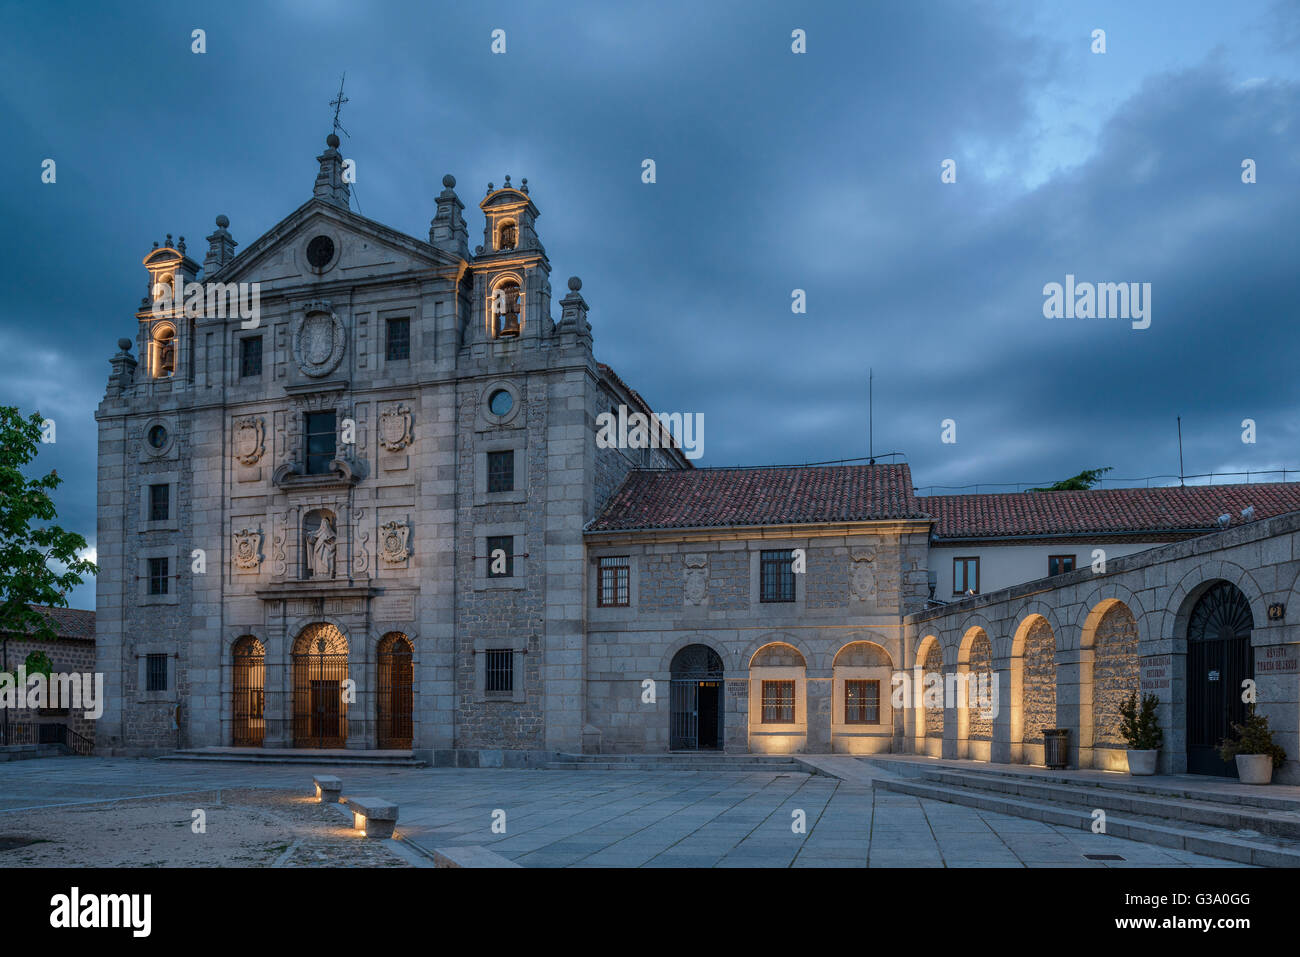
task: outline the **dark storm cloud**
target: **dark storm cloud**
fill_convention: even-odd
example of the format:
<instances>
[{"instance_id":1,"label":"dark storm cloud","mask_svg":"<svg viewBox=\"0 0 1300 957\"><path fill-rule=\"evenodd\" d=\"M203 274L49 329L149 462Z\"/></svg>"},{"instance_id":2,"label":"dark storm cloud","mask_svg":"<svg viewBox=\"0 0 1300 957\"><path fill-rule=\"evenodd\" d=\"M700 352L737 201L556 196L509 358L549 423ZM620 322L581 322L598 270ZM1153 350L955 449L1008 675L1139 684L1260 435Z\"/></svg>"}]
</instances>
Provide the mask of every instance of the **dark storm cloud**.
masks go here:
<instances>
[{"instance_id":1,"label":"dark storm cloud","mask_svg":"<svg viewBox=\"0 0 1300 957\"><path fill-rule=\"evenodd\" d=\"M820 5L810 10L775 4L334 4L207 8L9 9L0 48L5 64L0 101L8 142L1 154L5 297L0 307L0 399L56 418L59 440L39 460L69 479L59 498L63 524L94 535L96 407L117 338L131 335L146 278L139 259L166 233L183 234L199 260L218 212L244 248L309 196L339 74L348 71L344 153L357 161L360 212L416 236L425 236L443 172L455 172L475 236L486 182L528 176L558 291L569 274L583 276L599 354L661 410L705 413L705 464L818 461L866 453L866 369L876 368L876 450L904 450L919 485L1050 480L1103 464L1125 477L1177 471L1174 417L1182 413L1188 471L1297 464L1295 289L1300 163L1296 78L1250 62L1243 49L1294 46L1297 21L1285 5L1247 7L1236 33L1193 49L1163 37L1160 8L1125 36L1126 7L1097 8L1112 31L1109 59L1087 54L1087 26L1011 5L929 4ZM1153 324L1140 332L1117 320L1044 320L1042 286L1069 273L1083 280L1152 282ZM1259 163L1259 184L1240 184L1241 158ZM58 160L57 185L38 182L43 157ZM792 28L808 30L808 54L789 53ZM1244 417L1258 420L1259 445L1239 442ZM508 54L489 54L490 31L507 30ZM958 421L958 444L940 444L940 420ZM809 314L790 314L792 289L807 290ZM939 183L942 159L958 161L958 184ZM207 30L207 54L189 52L194 27ZM656 160L658 183L640 183L642 159Z\"/></svg>"}]
</instances>

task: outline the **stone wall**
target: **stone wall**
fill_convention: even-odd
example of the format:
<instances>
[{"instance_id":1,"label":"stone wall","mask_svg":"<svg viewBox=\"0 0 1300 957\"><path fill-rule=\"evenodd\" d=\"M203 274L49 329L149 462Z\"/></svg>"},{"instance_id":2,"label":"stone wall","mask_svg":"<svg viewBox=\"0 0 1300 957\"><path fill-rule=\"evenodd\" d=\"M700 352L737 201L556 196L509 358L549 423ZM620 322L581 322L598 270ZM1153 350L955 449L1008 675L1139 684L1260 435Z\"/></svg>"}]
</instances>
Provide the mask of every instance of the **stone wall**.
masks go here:
<instances>
[{"instance_id":1,"label":"stone wall","mask_svg":"<svg viewBox=\"0 0 1300 957\"><path fill-rule=\"evenodd\" d=\"M1024 708L1023 741L1027 743L1043 744L1043 730L1057 728L1056 666L1055 661L1055 635L1046 620L1039 618L1031 626L1025 637L1023 655L1023 703Z\"/></svg>"},{"instance_id":2,"label":"stone wall","mask_svg":"<svg viewBox=\"0 0 1300 957\"><path fill-rule=\"evenodd\" d=\"M924 708L925 730L925 737L943 738L945 709L941 700L937 706L933 706L927 702ZM924 673L927 677L932 674L944 675L943 655L942 648L938 642L933 642L930 647L924 660Z\"/></svg>"},{"instance_id":3,"label":"stone wall","mask_svg":"<svg viewBox=\"0 0 1300 957\"><path fill-rule=\"evenodd\" d=\"M1139 682L1138 628L1131 612L1124 603L1115 603L1103 616L1097 627L1094 643L1093 680L1093 719L1094 747L1127 748L1126 744L1120 733L1121 716L1120 709L1131 693L1137 691Z\"/></svg>"},{"instance_id":4,"label":"stone wall","mask_svg":"<svg viewBox=\"0 0 1300 957\"><path fill-rule=\"evenodd\" d=\"M973 682L983 676L993 674L992 647L986 634L982 630L971 642L968 672ZM981 707L968 707L968 740L992 741L993 717L990 712L986 717L986 709ZM991 680L998 680L998 676L994 675Z\"/></svg>"},{"instance_id":5,"label":"stone wall","mask_svg":"<svg viewBox=\"0 0 1300 957\"><path fill-rule=\"evenodd\" d=\"M52 641L40 641L27 637L11 636L7 642L8 672L14 675L30 654L41 651L50 659L53 674L75 674L87 676L92 683L97 670L95 644L93 640L58 638ZM84 709L76 710L66 707L57 710L51 709L17 708L8 710L7 718L11 727L17 724L65 724L93 744L98 721L87 717ZM108 690L106 685L102 692L107 695ZM104 705L106 701L100 700L97 704Z\"/></svg>"}]
</instances>

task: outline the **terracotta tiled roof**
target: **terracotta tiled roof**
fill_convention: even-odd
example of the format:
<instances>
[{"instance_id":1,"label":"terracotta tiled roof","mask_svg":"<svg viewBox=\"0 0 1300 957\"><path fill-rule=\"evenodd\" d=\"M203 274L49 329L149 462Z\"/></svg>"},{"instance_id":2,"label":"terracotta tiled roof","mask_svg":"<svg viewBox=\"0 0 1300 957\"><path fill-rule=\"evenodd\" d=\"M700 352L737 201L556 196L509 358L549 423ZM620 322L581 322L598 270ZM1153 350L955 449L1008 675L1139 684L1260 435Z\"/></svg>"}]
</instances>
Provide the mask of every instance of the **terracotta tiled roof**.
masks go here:
<instances>
[{"instance_id":1,"label":"terracotta tiled roof","mask_svg":"<svg viewBox=\"0 0 1300 957\"><path fill-rule=\"evenodd\" d=\"M43 613L53 624L58 636L64 638L95 640L95 611L30 605L33 610Z\"/></svg>"},{"instance_id":2,"label":"terracotta tiled roof","mask_svg":"<svg viewBox=\"0 0 1300 957\"><path fill-rule=\"evenodd\" d=\"M913 492L909 467L904 464L680 470L633 470L599 516L588 528L592 531L689 528L842 522L925 517Z\"/></svg>"},{"instance_id":3,"label":"terracotta tiled roof","mask_svg":"<svg viewBox=\"0 0 1300 957\"><path fill-rule=\"evenodd\" d=\"M1027 535L1118 534L1137 532L1200 532L1217 528L1218 516L1230 514L1232 526L1245 524L1240 511L1253 505L1255 521L1300 509L1300 483L1260 483L1210 486L1100 489L1075 491L926 496L917 499L921 509L935 517L933 534L940 539L969 539Z\"/></svg>"}]
</instances>

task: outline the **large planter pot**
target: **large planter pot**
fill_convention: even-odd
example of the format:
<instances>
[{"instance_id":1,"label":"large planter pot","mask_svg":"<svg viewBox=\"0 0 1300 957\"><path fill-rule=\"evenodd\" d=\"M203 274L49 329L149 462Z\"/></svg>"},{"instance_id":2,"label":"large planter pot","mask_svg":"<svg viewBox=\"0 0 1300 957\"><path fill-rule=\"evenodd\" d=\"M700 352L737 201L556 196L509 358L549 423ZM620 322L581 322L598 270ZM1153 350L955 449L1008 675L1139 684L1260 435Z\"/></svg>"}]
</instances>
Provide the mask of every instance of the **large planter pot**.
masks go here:
<instances>
[{"instance_id":1,"label":"large planter pot","mask_svg":"<svg viewBox=\"0 0 1300 957\"><path fill-rule=\"evenodd\" d=\"M1129 749L1127 753L1129 773L1133 775L1153 775L1156 770L1158 754L1158 749L1142 750Z\"/></svg>"},{"instance_id":2,"label":"large planter pot","mask_svg":"<svg viewBox=\"0 0 1300 957\"><path fill-rule=\"evenodd\" d=\"M1272 755L1263 754L1259 755L1237 754L1235 758L1239 779L1242 783L1261 785L1270 784L1273 771Z\"/></svg>"}]
</instances>

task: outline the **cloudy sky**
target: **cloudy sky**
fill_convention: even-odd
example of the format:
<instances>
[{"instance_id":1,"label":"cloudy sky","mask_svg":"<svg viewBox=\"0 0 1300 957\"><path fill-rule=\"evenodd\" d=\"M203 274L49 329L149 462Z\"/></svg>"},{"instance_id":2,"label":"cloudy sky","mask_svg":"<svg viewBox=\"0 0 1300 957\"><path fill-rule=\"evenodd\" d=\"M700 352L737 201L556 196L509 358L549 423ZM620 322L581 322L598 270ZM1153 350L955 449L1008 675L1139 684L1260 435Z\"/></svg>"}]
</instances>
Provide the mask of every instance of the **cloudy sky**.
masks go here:
<instances>
[{"instance_id":1,"label":"cloudy sky","mask_svg":"<svg viewBox=\"0 0 1300 957\"><path fill-rule=\"evenodd\" d=\"M660 410L704 413L704 465L806 463L867 454L867 369L875 368L875 451L904 453L918 487L1042 483L1105 465L1116 479L1178 474L1177 416L1182 415L1186 472L1300 468L1297 396L1300 230L1300 4L851 2L844 3L718 2L302 3L0 5L4 297L0 301L0 400L55 419L58 439L37 460L68 479L57 498L62 523L94 539L96 409L118 337L134 336L134 311L146 286L141 257L169 231L200 250L219 212L243 248L309 197L340 74L347 71L344 153L358 164L354 210L425 238L443 173L454 172L475 233L486 183L527 176L558 289L575 273L591 306L597 353ZM1121 319L1045 319L1043 287L1070 274L1080 281L1151 283L1151 327L1139 331ZM791 312L792 290L806 290L807 314ZM193 29L205 29L207 53L191 53ZM1242 419L1256 420L1257 442L1242 443ZM94 607L89 585L72 595L73 606ZM41 183L44 159L57 161L56 183ZM657 183L641 182L645 158L656 161ZM506 53L491 53L493 30L505 30ZM806 31L806 53L791 52L793 30ZM1257 183L1241 182L1245 158L1255 160ZM941 441L943 419L955 420L956 443ZM1106 53L1092 53L1095 29L1105 30ZM940 182L950 158L957 182Z\"/></svg>"}]
</instances>

